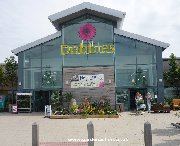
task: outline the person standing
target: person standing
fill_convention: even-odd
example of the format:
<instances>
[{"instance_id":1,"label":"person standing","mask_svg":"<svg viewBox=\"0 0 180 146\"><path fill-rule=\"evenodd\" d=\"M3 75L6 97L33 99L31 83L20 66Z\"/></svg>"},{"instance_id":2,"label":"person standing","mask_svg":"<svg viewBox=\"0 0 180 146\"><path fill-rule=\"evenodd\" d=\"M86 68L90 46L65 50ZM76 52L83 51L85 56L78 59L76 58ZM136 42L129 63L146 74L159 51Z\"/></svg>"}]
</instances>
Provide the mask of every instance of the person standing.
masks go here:
<instances>
[{"instance_id":1,"label":"person standing","mask_svg":"<svg viewBox=\"0 0 180 146\"><path fill-rule=\"evenodd\" d=\"M140 93L138 91L135 96L135 99L136 101L139 100L140 96Z\"/></svg>"},{"instance_id":2,"label":"person standing","mask_svg":"<svg viewBox=\"0 0 180 146\"><path fill-rule=\"evenodd\" d=\"M150 93L151 92L148 92L146 97L147 101L148 110L148 114L151 110L151 101L152 97Z\"/></svg>"},{"instance_id":3,"label":"person standing","mask_svg":"<svg viewBox=\"0 0 180 146\"><path fill-rule=\"evenodd\" d=\"M143 96L138 92L137 92L135 97L136 105L136 114L141 114L141 115L145 113L144 110L146 109L146 105L144 103Z\"/></svg>"}]
</instances>

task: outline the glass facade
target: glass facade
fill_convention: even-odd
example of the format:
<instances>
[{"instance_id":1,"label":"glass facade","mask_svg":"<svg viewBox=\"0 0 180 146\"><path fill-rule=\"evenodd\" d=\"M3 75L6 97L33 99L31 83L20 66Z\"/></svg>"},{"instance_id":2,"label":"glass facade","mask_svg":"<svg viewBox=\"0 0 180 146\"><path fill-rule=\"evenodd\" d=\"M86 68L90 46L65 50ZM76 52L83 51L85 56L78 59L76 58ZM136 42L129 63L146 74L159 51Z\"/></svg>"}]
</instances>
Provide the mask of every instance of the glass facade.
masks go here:
<instances>
[{"instance_id":1,"label":"glass facade","mask_svg":"<svg viewBox=\"0 0 180 146\"><path fill-rule=\"evenodd\" d=\"M152 45L145 43L129 38L123 36L115 35L115 45L116 49L115 56L115 74L116 88L117 98L116 102L118 103L124 101L125 109L129 109L130 107L130 99L133 98L134 94L138 91L145 95L148 91L152 93L153 95L156 94L157 86L157 81L156 60L156 47ZM122 98L124 94L130 95L126 98Z\"/></svg>"},{"instance_id":2,"label":"glass facade","mask_svg":"<svg viewBox=\"0 0 180 146\"><path fill-rule=\"evenodd\" d=\"M23 70L24 78L24 89L34 89L53 88L62 88L62 56L61 58L59 47L62 42L62 40L61 38L57 38L55 39L35 47L23 52L24 54L23 64L24 64ZM50 84L49 82L50 80Z\"/></svg>"},{"instance_id":3,"label":"glass facade","mask_svg":"<svg viewBox=\"0 0 180 146\"><path fill-rule=\"evenodd\" d=\"M89 23L93 25L96 29L96 35L93 39L93 42L96 43L100 42L104 44L105 43L112 43L113 39L113 22L109 21L103 19L88 15L85 15L85 16L78 18L66 23L63 27L64 27L64 43L67 44L80 44L78 43L82 41L81 40L78 33L80 27L84 24Z\"/></svg>"},{"instance_id":4,"label":"glass facade","mask_svg":"<svg viewBox=\"0 0 180 146\"><path fill-rule=\"evenodd\" d=\"M123 87L130 86L134 87L151 86L157 86L156 71L156 50L155 46L140 42L139 41L128 38L121 36L115 35L116 40L115 43L116 51L115 56L116 76L116 87Z\"/></svg>"},{"instance_id":5,"label":"glass facade","mask_svg":"<svg viewBox=\"0 0 180 146\"><path fill-rule=\"evenodd\" d=\"M115 103L124 103L125 109L128 110L130 109L130 105L131 99L136 91L142 91L144 95L149 91L153 94L157 94L157 71L156 67L157 59L156 51L158 48L150 44L144 43L137 40L114 34L114 24L113 22L98 18L89 15L85 15L85 16L78 18L64 24L62 28L62 37L57 38L29 49L23 52L23 64L23 84L23 89L39 90L54 89L63 89L63 67L76 67L109 66L113 66L115 72L114 76L115 84L114 82L116 92ZM70 54L66 55L61 55L61 45L64 44L71 46L80 46L81 42L85 47L90 43L95 46L110 45L115 46L115 53L78 54L74 55ZM80 38L78 34L79 29L82 25L87 23L91 23L96 29L96 35L93 39L88 42L83 42Z\"/></svg>"},{"instance_id":6,"label":"glass facade","mask_svg":"<svg viewBox=\"0 0 180 146\"><path fill-rule=\"evenodd\" d=\"M64 30L63 28L64 36L64 44L73 45L77 45L79 48L80 43L83 43L84 46L87 46L87 43L93 43L94 46L97 46L99 44L100 46L105 45L112 45L114 36L113 35L113 23L105 20L88 15L87 15L80 18L73 20L70 22L64 25ZM63 56L64 58L64 66L89 66L108 65L113 65L114 63L114 55L112 54L87 54L85 55L79 54L77 55L67 55ZM96 29L96 35L93 39L93 40L87 42L87 41L82 42L82 41L79 36L78 32L81 26L82 26L87 23L89 23L93 25ZM106 62L103 61L106 60Z\"/></svg>"}]
</instances>

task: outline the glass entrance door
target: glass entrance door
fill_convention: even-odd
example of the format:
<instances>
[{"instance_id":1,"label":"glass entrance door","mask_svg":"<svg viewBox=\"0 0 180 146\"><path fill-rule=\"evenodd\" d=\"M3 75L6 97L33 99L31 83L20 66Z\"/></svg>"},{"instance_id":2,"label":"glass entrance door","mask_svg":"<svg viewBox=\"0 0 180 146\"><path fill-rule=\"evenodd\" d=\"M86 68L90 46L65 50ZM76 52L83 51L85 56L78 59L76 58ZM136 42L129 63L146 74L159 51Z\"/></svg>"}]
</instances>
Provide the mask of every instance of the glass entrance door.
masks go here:
<instances>
[{"instance_id":1,"label":"glass entrance door","mask_svg":"<svg viewBox=\"0 0 180 146\"><path fill-rule=\"evenodd\" d=\"M133 88L134 89L130 89L130 110L135 110L136 109L135 98L136 93L139 92L142 96L145 101L145 97L147 92L147 88L141 88L137 89Z\"/></svg>"},{"instance_id":2,"label":"glass entrance door","mask_svg":"<svg viewBox=\"0 0 180 146\"><path fill-rule=\"evenodd\" d=\"M129 109L129 100L128 89L117 89L116 94L116 104L118 105L119 104L123 104L124 110L124 111L128 111Z\"/></svg>"},{"instance_id":3,"label":"glass entrance door","mask_svg":"<svg viewBox=\"0 0 180 146\"><path fill-rule=\"evenodd\" d=\"M43 112L44 110L45 105L49 105L50 103L50 91L44 91L40 90L42 91L35 91L35 95L34 106L34 111L37 112Z\"/></svg>"}]
</instances>

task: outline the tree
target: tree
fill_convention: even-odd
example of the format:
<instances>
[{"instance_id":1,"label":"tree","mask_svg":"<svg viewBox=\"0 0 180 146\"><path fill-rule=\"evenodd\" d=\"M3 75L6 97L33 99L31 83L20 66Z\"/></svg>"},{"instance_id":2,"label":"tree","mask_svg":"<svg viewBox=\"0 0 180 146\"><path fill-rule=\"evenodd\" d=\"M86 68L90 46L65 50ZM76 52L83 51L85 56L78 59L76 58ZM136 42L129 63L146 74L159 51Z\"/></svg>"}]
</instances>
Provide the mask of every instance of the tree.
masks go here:
<instances>
[{"instance_id":1,"label":"tree","mask_svg":"<svg viewBox=\"0 0 180 146\"><path fill-rule=\"evenodd\" d=\"M43 75L42 82L42 86L45 87L53 87L55 84L55 79L51 71L45 71L45 74Z\"/></svg>"},{"instance_id":2,"label":"tree","mask_svg":"<svg viewBox=\"0 0 180 146\"><path fill-rule=\"evenodd\" d=\"M131 81L133 85L138 86L146 86L147 84L147 80L145 74L144 74L142 69L140 68L138 68L135 74L133 75L135 76L131 75Z\"/></svg>"},{"instance_id":3,"label":"tree","mask_svg":"<svg viewBox=\"0 0 180 146\"><path fill-rule=\"evenodd\" d=\"M60 95L59 91L54 91L52 95L51 96L51 101L52 109L53 113L57 112L61 112L59 111L62 110L62 106L63 102L62 97L64 96Z\"/></svg>"},{"instance_id":4,"label":"tree","mask_svg":"<svg viewBox=\"0 0 180 146\"><path fill-rule=\"evenodd\" d=\"M164 78L167 83L172 87L176 89L176 95L179 96L180 96L179 90L180 82L180 66L179 66L175 55L172 53L170 56L169 65L170 67L168 71L166 72L164 72Z\"/></svg>"},{"instance_id":5,"label":"tree","mask_svg":"<svg viewBox=\"0 0 180 146\"><path fill-rule=\"evenodd\" d=\"M17 65L18 67L16 60L15 62L15 58L14 56L10 56L10 58L6 58L4 62L5 62L5 73L4 77L5 83L6 86L11 88L12 92L12 99L14 96L14 89L18 88L17 87Z\"/></svg>"},{"instance_id":6,"label":"tree","mask_svg":"<svg viewBox=\"0 0 180 146\"><path fill-rule=\"evenodd\" d=\"M4 67L0 66L0 87L1 89L4 85L4 73L3 68Z\"/></svg>"}]
</instances>

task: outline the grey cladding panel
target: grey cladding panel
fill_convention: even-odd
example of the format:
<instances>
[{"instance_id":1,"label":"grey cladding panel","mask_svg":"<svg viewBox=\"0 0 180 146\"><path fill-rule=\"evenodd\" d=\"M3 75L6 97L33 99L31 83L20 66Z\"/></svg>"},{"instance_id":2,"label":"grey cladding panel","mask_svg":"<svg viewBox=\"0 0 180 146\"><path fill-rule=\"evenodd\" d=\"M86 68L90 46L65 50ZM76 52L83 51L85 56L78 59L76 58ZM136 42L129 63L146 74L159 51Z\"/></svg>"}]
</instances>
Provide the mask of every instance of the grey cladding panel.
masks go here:
<instances>
[{"instance_id":1,"label":"grey cladding panel","mask_svg":"<svg viewBox=\"0 0 180 146\"><path fill-rule=\"evenodd\" d=\"M76 100L77 100L77 103L79 103L83 101L85 97L92 97L96 100L99 100L100 97L106 97L111 99L111 105L115 106L115 94L114 75L114 66L110 66L106 67L86 67L68 68L64 68L63 71L63 92L71 92ZM104 74L104 78L105 86L102 88L95 87L93 88L71 88L71 78L75 75L96 75L99 74Z\"/></svg>"}]
</instances>

